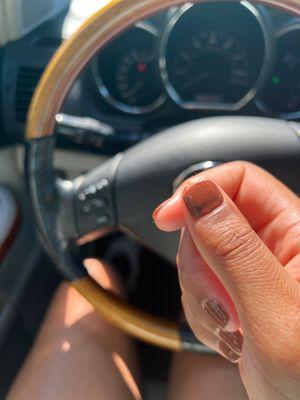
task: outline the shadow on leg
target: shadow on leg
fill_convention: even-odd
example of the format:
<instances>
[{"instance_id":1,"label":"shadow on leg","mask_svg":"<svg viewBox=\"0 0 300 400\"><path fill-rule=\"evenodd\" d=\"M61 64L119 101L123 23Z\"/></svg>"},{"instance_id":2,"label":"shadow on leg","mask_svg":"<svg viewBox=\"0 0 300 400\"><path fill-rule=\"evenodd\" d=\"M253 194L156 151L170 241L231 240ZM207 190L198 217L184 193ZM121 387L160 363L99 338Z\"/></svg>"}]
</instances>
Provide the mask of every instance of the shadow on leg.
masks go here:
<instances>
[{"instance_id":1,"label":"shadow on leg","mask_svg":"<svg viewBox=\"0 0 300 400\"><path fill-rule=\"evenodd\" d=\"M237 366L223 359L217 355L202 355L187 353L182 353L174 356L173 364L171 369L168 399L173 400L249 400L241 380Z\"/></svg>"},{"instance_id":2,"label":"shadow on leg","mask_svg":"<svg viewBox=\"0 0 300 400\"><path fill-rule=\"evenodd\" d=\"M134 348L133 344L129 338L103 320L83 298L74 289L63 283L59 288L53 300L32 350L17 378L8 396L8 400L22 400L26 399L37 400L69 400L95 399L104 400L123 400L141 399L136 382L137 378L137 371ZM89 272L103 287L121 293L120 285L117 278L110 267L97 260L90 259L85 262Z\"/></svg>"}]
</instances>

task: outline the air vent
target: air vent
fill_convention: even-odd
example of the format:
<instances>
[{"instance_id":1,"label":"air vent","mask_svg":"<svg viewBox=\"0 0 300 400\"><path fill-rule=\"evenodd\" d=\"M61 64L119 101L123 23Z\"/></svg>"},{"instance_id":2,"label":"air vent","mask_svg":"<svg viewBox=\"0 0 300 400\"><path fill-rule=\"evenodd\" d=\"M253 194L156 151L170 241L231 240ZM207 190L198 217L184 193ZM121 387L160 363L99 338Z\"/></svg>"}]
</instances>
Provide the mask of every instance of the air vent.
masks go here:
<instances>
[{"instance_id":1,"label":"air vent","mask_svg":"<svg viewBox=\"0 0 300 400\"><path fill-rule=\"evenodd\" d=\"M25 122L27 114L33 94L44 70L36 68L21 67L19 70L18 75L16 91L16 118L18 122Z\"/></svg>"}]
</instances>

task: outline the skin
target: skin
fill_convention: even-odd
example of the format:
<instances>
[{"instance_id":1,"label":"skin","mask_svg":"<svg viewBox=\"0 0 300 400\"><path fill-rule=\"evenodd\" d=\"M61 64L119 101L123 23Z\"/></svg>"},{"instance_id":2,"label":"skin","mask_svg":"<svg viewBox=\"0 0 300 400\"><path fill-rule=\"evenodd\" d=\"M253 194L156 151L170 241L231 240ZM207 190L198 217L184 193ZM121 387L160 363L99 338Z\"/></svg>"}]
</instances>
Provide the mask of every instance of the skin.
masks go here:
<instances>
[{"instance_id":1,"label":"skin","mask_svg":"<svg viewBox=\"0 0 300 400\"><path fill-rule=\"evenodd\" d=\"M182 230L182 237L178 255L179 278L181 283L183 304L188 321L197 336L204 342L224 355L221 348L223 342L220 338L220 328L202 308L207 299L217 299L229 315L229 322L224 330L232 332L240 328L244 338L242 354L238 362L239 370L250 400L300 399L300 266L300 200L284 185L266 172L254 165L242 162L234 162L206 172L185 182L178 190L173 197L155 212L154 217L157 226L164 231ZM203 217L196 219L192 216L183 199L184 193L195 184L208 180L216 184L223 196L223 202L218 208Z\"/></svg>"},{"instance_id":2,"label":"skin","mask_svg":"<svg viewBox=\"0 0 300 400\"><path fill-rule=\"evenodd\" d=\"M65 283L58 288L33 348L18 376L7 398L9 400L22 400L26 399L37 400L70 400L78 399L121 400L140 400L139 377L134 346L130 339L100 318L86 301L73 289ZM211 400L247 400L236 366L218 356L204 356L187 353L182 353L175 356L172 364L168 394L169 400L199 399L199 394ZM111 267L99 260L91 259L86 261L89 272L102 286L119 294L123 293L119 281Z\"/></svg>"},{"instance_id":3,"label":"skin","mask_svg":"<svg viewBox=\"0 0 300 400\"><path fill-rule=\"evenodd\" d=\"M130 339L110 325L96 314L91 305L72 288L64 282L59 288L54 298L33 348L18 376L7 398L9 400L41 400L72 400L92 399L107 400L140 400L141 396L137 385L138 377L134 346ZM105 288L121 294L122 292L121 286L111 267L104 263L94 259L90 259L85 262L90 274Z\"/></svg>"},{"instance_id":4,"label":"skin","mask_svg":"<svg viewBox=\"0 0 300 400\"><path fill-rule=\"evenodd\" d=\"M237 366L231 363L217 355L201 355L190 353L183 353L175 355L172 365L170 375L167 400L247 400L248 397L238 372Z\"/></svg>"}]
</instances>

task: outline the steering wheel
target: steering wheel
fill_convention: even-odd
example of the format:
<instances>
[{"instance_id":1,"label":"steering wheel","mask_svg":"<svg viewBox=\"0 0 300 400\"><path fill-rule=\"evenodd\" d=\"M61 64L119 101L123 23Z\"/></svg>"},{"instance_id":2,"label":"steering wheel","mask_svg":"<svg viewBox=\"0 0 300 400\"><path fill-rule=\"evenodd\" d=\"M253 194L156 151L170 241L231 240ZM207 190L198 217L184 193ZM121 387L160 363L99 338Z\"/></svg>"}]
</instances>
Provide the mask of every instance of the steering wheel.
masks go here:
<instances>
[{"instance_id":1,"label":"steering wheel","mask_svg":"<svg viewBox=\"0 0 300 400\"><path fill-rule=\"evenodd\" d=\"M184 350L203 351L203 347L189 331L173 323L147 314L123 302L101 288L88 274L76 252L76 241L89 233L107 229L120 229L133 235L150 248L170 261L175 262L178 235L159 232L154 226L151 216L155 207L172 193L173 188L192 174L219 163L240 159L249 160L264 166L273 171L283 171L287 180L300 166L300 145L299 140L300 124L273 119L249 117L221 117L198 120L180 125L158 134L147 140L112 158L92 171L71 181L56 177L53 162L55 144L55 119L69 90L81 71L101 49L117 35L136 22L167 7L183 4L186 0L114 0L88 20L72 38L61 46L50 63L40 82L31 105L26 132L27 142L26 168L33 207L42 239L55 264L64 277L86 298L103 317L127 333L146 342L171 350ZM262 0L264 4L277 6L284 10L300 15L300 0Z\"/></svg>"}]
</instances>

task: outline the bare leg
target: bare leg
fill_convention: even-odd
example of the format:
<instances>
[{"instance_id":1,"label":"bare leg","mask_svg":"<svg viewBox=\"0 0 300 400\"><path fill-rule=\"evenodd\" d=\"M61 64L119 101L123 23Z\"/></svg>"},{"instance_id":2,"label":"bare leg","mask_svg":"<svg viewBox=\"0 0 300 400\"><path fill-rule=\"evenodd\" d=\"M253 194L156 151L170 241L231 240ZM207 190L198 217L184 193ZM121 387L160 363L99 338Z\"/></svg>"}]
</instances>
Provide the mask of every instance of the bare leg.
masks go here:
<instances>
[{"instance_id":1,"label":"bare leg","mask_svg":"<svg viewBox=\"0 0 300 400\"><path fill-rule=\"evenodd\" d=\"M136 371L133 345L127 337L107 323L96 314L91 306L73 289L64 283L57 291L32 351L24 365L11 390L7 400L52 400L85 399L114 400L141 399L134 377L130 371ZM120 292L118 281L109 268L97 260L87 260L86 264L91 274L104 287Z\"/></svg>"},{"instance_id":2,"label":"bare leg","mask_svg":"<svg viewBox=\"0 0 300 400\"><path fill-rule=\"evenodd\" d=\"M168 399L173 400L248 400L248 398L240 378L237 366L234 365L218 356L212 355L200 355L188 353L184 353L175 355L171 372L170 379L169 394Z\"/></svg>"}]
</instances>

